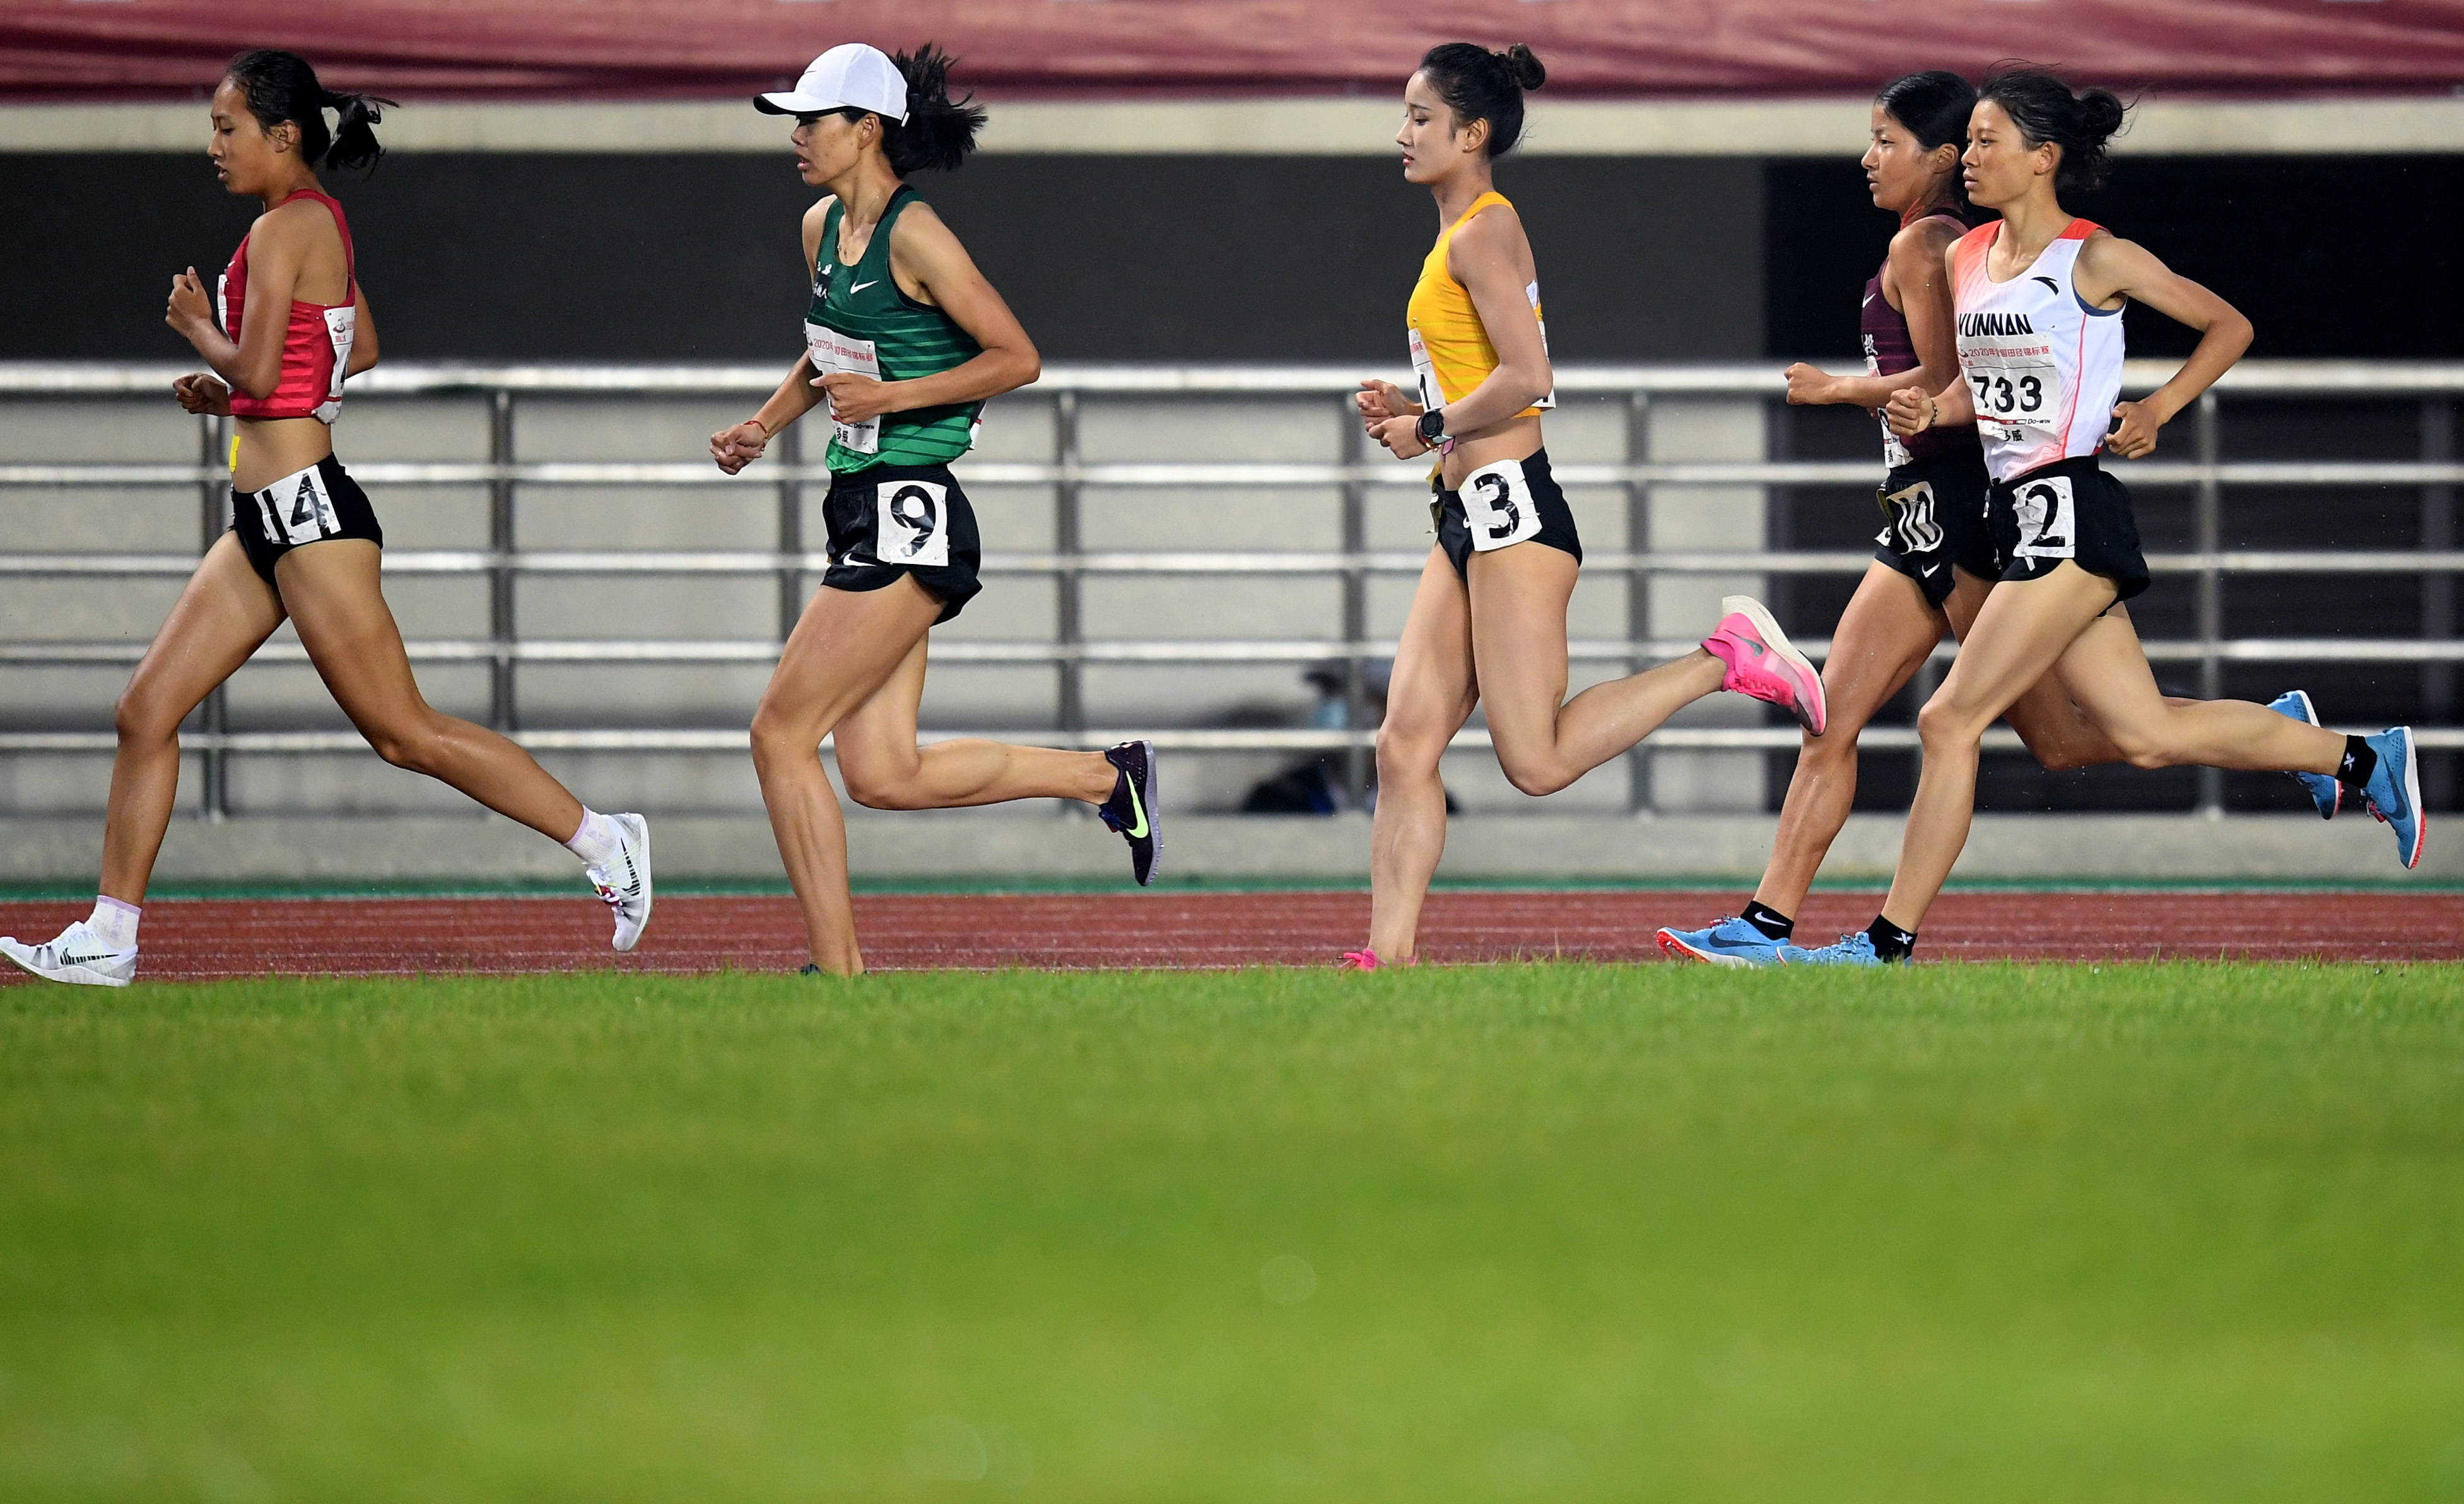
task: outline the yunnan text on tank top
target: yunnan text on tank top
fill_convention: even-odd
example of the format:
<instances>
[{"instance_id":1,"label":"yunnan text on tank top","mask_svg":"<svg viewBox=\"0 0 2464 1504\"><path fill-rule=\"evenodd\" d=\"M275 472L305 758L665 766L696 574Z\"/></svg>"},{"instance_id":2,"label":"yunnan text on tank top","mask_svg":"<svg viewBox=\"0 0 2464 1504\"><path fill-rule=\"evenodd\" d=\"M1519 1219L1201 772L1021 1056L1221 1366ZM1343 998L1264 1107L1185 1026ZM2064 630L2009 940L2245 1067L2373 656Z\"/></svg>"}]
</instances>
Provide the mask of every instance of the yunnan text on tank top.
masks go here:
<instances>
[{"instance_id":1,"label":"yunnan text on tank top","mask_svg":"<svg viewBox=\"0 0 2464 1504\"><path fill-rule=\"evenodd\" d=\"M341 205L323 193L302 188L284 199L284 205L305 196L323 204L334 219L345 257L346 281L342 300L334 306L296 299L291 303L281 350L278 381L274 392L263 398L251 397L234 388L229 398L234 417L256 419L315 417L330 426L338 418L356 326L356 271L352 238ZM248 237L244 236L217 285L218 317L228 338L236 345L241 339L248 276Z\"/></svg>"},{"instance_id":2,"label":"yunnan text on tank top","mask_svg":"<svg viewBox=\"0 0 2464 1504\"><path fill-rule=\"evenodd\" d=\"M2096 453L2109 430L2112 410L2120 395L2124 344L2122 312L2093 309L2079 298L2072 278L2080 249L2100 226L2076 217L2024 272L2004 283L1988 276L1989 253L2003 224L1984 225L1961 238L1953 252L1956 343L1962 369L1970 388L1989 470L1995 478L2006 480L2060 460Z\"/></svg>"},{"instance_id":3,"label":"yunnan text on tank top","mask_svg":"<svg viewBox=\"0 0 2464 1504\"><path fill-rule=\"evenodd\" d=\"M924 202L904 185L894 191L856 265L840 264L836 249L845 206L834 202L826 213L816 258L813 294L804 323L808 355L817 373L857 371L888 382L921 378L958 366L981 352L980 344L942 310L909 298L899 290L891 268L891 241L895 221L910 204ZM970 449L980 403L964 403L890 413L854 425L834 423L825 464L842 475L881 465L924 466L955 460Z\"/></svg>"},{"instance_id":4,"label":"yunnan text on tank top","mask_svg":"<svg viewBox=\"0 0 2464 1504\"><path fill-rule=\"evenodd\" d=\"M1905 315L1889 304L1882 284L1888 259L1865 286L1860 320L1860 331L1869 376L1896 375L1916 369L1923 364L1915 350ZM1963 426L1929 428L1904 440L1892 432L1885 420L1881 425L1886 468L1896 470L1917 460L1976 451L1979 441L1976 430Z\"/></svg>"},{"instance_id":5,"label":"yunnan text on tank top","mask_svg":"<svg viewBox=\"0 0 2464 1504\"><path fill-rule=\"evenodd\" d=\"M1469 394L1497 367L1498 356L1468 293L1446 270L1446 258L1454 233L1479 212L1493 205L1511 205L1500 193L1485 191L1440 235L1425 260L1407 305L1407 332L1419 401L1424 409L1441 408ZM1545 353L1546 332L1536 280L1524 291L1540 329ZM1534 416L1555 406L1553 391L1516 416Z\"/></svg>"}]
</instances>

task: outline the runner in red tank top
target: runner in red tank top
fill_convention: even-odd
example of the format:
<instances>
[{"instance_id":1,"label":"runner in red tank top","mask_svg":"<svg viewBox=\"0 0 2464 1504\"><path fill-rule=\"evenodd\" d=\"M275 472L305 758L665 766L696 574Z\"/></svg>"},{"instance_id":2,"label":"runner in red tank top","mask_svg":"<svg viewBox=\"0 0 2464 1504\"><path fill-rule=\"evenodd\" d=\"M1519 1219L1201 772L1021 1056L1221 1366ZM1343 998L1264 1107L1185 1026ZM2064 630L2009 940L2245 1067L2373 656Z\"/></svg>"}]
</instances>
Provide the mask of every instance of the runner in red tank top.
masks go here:
<instances>
[{"instance_id":1,"label":"runner in red tank top","mask_svg":"<svg viewBox=\"0 0 2464 1504\"><path fill-rule=\"evenodd\" d=\"M381 154L373 131L383 100L325 92L307 62L289 53L257 50L236 58L212 97L210 157L229 190L265 204L210 302L193 267L174 277L165 320L211 367L173 384L184 409L234 417L232 529L209 548L121 697L100 891L93 915L39 946L0 938L0 954L47 980L124 986L136 973L138 916L177 790L180 723L288 618L336 701L387 762L430 775L574 850L615 916L615 949L629 950L649 918L651 892L647 828L639 816L592 813L506 737L437 712L423 701L379 581L383 534L367 498L334 457L329 426L339 413L343 378L375 363L378 345L341 208L319 188L316 166L367 166Z\"/></svg>"}]
</instances>

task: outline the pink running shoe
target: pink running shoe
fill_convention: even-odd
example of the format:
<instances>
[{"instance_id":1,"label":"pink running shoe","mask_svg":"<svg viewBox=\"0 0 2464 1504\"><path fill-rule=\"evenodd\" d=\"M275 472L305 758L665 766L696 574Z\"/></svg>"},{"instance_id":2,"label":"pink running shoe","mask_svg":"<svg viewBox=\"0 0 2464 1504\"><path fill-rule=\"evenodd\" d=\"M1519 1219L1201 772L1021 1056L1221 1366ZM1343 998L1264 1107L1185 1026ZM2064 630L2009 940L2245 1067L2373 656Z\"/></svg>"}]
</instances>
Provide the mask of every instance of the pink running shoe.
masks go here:
<instances>
[{"instance_id":1,"label":"pink running shoe","mask_svg":"<svg viewBox=\"0 0 2464 1504\"><path fill-rule=\"evenodd\" d=\"M1341 953L1335 964L1337 971L1374 971L1387 964L1415 966L1419 963L1417 956L1398 963L1382 962L1374 951L1365 947L1359 950Z\"/></svg>"},{"instance_id":2,"label":"pink running shoe","mask_svg":"<svg viewBox=\"0 0 2464 1504\"><path fill-rule=\"evenodd\" d=\"M1722 600L1723 618L1702 646L1728 665L1722 688L1788 709L1810 734L1821 735L1827 726L1827 705L1820 677L1811 661L1793 647L1764 606L1747 596L1728 596Z\"/></svg>"}]
</instances>

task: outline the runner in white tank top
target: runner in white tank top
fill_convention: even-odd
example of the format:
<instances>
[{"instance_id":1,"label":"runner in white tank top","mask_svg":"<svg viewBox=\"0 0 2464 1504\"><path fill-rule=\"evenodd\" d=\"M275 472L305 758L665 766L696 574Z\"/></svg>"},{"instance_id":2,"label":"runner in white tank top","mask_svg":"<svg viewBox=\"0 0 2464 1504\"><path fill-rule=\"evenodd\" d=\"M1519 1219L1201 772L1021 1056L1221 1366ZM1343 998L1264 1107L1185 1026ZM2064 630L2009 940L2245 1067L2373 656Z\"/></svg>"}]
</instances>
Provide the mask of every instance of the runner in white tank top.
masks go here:
<instances>
[{"instance_id":1,"label":"runner in white tank top","mask_svg":"<svg viewBox=\"0 0 2464 1504\"><path fill-rule=\"evenodd\" d=\"M2048 670L2134 764L2287 770L2334 777L2395 828L2402 863L2418 862L2422 820L2409 730L2401 727L2368 738L2337 736L2288 711L2236 700L2168 704L2157 687L2123 602L2147 584L2125 488L2097 466L2098 442L2127 459L2153 453L2162 425L2189 406L2242 355L2253 337L2249 321L2212 292L2173 273L2146 250L2076 219L2058 202L2059 191L2096 186L2106 142L2122 125L2125 107L2106 90L2077 96L2050 73L2022 68L1988 79L1972 116L1964 162L1970 202L2001 212L2002 224L1962 238L1948 254L1964 379L1937 393L1895 392L1888 409L1895 432L1972 421L1983 424L1997 523L2012 534L2013 564L1987 601L1945 682L1919 714L1925 763L1890 896L1872 926L1817 950L1784 949L1784 962L1866 964L1908 959L1920 925L1963 848L1972 815L1979 744L1986 728ZM2121 356L2119 310L2132 298L2202 333L2198 346L2171 380L2139 402L2116 402Z\"/></svg>"}]
</instances>

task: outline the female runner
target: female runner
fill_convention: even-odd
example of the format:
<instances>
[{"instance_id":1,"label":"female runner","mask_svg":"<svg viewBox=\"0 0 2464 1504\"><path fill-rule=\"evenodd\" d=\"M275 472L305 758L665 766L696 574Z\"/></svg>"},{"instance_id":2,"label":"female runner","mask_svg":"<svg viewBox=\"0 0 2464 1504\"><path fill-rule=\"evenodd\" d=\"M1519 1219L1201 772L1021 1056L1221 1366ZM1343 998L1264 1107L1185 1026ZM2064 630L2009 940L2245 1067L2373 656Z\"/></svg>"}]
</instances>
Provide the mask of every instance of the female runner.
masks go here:
<instances>
[{"instance_id":1,"label":"female runner","mask_svg":"<svg viewBox=\"0 0 2464 1504\"><path fill-rule=\"evenodd\" d=\"M1446 812L1439 761L1455 734L1483 703L1500 763L1516 788L1534 796L1553 792L1635 745L1680 708L1722 688L1789 708L1812 735L1825 729L1822 683L1757 602L1731 596L1715 632L1685 658L1566 697L1566 610L1582 555L1573 519L1544 451L1539 414L1554 403L1532 253L1515 210L1492 187L1491 166L1521 135L1524 92L1544 82L1542 63L1521 44L1496 55L1468 42L1434 47L1406 85L1400 144L1406 181L1432 190L1441 231L1408 303L1408 331L1418 387L1417 402L1387 382L1366 381L1356 402L1369 434L1400 458L1439 451L1432 509L1437 536L1402 632L1377 750L1379 795L1373 823L1373 909L1370 943L1338 963L1362 969L1414 961L1418 916L1443 847Z\"/></svg>"},{"instance_id":2,"label":"female runner","mask_svg":"<svg viewBox=\"0 0 2464 1504\"><path fill-rule=\"evenodd\" d=\"M831 735L849 797L871 808L923 809L1049 797L1086 801L1130 844L1134 879L1149 882L1160 847L1154 822L1155 751L1148 741L1085 754L962 739L918 747L915 731L931 628L955 617L979 588L978 521L948 463L968 452L981 403L1037 379L1041 362L1028 337L949 229L902 179L918 168L956 168L972 149L985 111L948 94L949 56L929 47L894 56L848 43L817 57L793 91L760 96L756 108L798 118L791 138L803 182L827 191L803 217L803 250L813 291L804 327L807 350L755 416L712 436L713 459L731 476L760 456L775 433L825 399L829 405L828 569L789 639L752 724L753 758L782 858L807 924L812 972L852 975L864 970L849 900L844 819L817 751Z\"/></svg>"},{"instance_id":3,"label":"female runner","mask_svg":"<svg viewBox=\"0 0 2464 1504\"><path fill-rule=\"evenodd\" d=\"M193 267L173 278L166 319L211 368L173 384L184 409L235 418L231 530L210 547L121 696L99 896L93 913L44 945L0 940L0 953L33 974L67 983L125 986L135 973L140 909L177 791L180 722L288 618L337 703L386 762L431 776L573 850L615 917L615 949L631 950L650 916L652 894L648 827L639 815L591 812L510 740L430 708L420 695L379 581L383 532L367 498L334 456L329 427L341 409L344 379L376 364L378 344L341 207L319 188L316 166L371 166L382 153L373 131L383 100L323 90L307 61L288 52L257 50L235 58L212 97L209 154L230 192L264 203L209 302ZM322 112L336 110L340 131L329 134Z\"/></svg>"},{"instance_id":4,"label":"female runner","mask_svg":"<svg viewBox=\"0 0 2464 1504\"><path fill-rule=\"evenodd\" d=\"M2233 700L2169 704L2158 691L2123 604L2149 585L2126 489L2099 467L2100 447L2133 459L2155 450L2158 431L2237 361L2253 338L2250 321L2212 292L2171 272L2145 250L2061 209L2059 194L2095 186L2126 108L2107 90L2077 95L2047 71L2020 68L1990 77L1972 115L1964 165L1969 199L2003 215L1957 240L1943 261L1953 290L1962 382L1893 392L1887 406L1892 431L1903 436L1975 421L1992 476L1990 520L2012 563L1982 607L1950 672L1918 717L1925 762L1892 891L1874 924L1817 950L1785 946L1783 962L1873 964L1908 959L1925 915L1963 848L1972 813L1978 743L1985 729L2048 671L2134 765L2276 769L2333 777L2394 828L2401 862L2418 863L2423 821L2409 727L2366 738L2341 736L2273 708ZM2197 347L2172 379L2140 402L2119 402L2123 348L2122 308L2132 297L2201 333Z\"/></svg>"},{"instance_id":5,"label":"female runner","mask_svg":"<svg viewBox=\"0 0 2464 1504\"><path fill-rule=\"evenodd\" d=\"M1771 860L1745 912L1701 931L1659 930L1658 942L1670 957L1731 965L1774 963L1816 871L1851 811L1857 779L1859 732L1896 695L1948 631L1962 638L2006 565L1985 525L1988 476L1975 428L1943 426L1903 440L1882 428L1887 476L1878 495L1887 520L1873 562L1840 619L1822 671L1830 720L1825 735L1805 737L1781 815ZM1875 206L1898 214L1901 224L1881 268L1864 288L1861 323L1869 374L1837 377L1801 363L1787 370L1788 399L1792 404L1854 404L1880 412L1894 391L1908 386L1933 391L1952 381L1956 364L1945 253L1979 218L1963 190L1960 157L1977 91L1956 73L1931 71L1903 77L1881 90L1872 106L1871 140L1862 162ZM2121 761L2121 751L2084 719L2057 683L2047 676L2012 703L2005 717L2046 769L2062 770Z\"/></svg>"}]
</instances>

